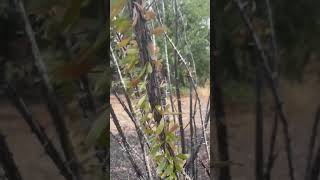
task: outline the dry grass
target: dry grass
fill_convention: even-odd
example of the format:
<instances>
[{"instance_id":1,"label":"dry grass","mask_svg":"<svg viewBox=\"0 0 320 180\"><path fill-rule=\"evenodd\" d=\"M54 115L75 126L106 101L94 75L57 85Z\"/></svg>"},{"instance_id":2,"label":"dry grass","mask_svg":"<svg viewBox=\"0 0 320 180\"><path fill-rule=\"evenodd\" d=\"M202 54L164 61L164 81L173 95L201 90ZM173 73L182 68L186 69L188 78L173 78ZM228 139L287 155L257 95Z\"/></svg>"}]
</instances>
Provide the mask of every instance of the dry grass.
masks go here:
<instances>
[{"instance_id":1,"label":"dry grass","mask_svg":"<svg viewBox=\"0 0 320 180\"><path fill-rule=\"evenodd\" d=\"M197 91L200 97L201 96L205 96L203 97L208 96L210 95L210 84L211 83L207 82L204 87L199 87L198 86Z\"/></svg>"}]
</instances>

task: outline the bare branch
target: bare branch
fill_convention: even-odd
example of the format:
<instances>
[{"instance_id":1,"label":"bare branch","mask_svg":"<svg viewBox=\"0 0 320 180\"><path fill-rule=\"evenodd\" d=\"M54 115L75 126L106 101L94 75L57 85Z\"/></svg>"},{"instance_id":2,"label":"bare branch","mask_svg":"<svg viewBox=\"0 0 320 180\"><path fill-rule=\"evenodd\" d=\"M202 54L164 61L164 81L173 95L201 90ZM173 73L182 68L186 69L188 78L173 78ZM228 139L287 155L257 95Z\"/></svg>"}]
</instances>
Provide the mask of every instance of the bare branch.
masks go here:
<instances>
[{"instance_id":1,"label":"bare branch","mask_svg":"<svg viewBox=\"0 0 320 180\"><path fill-rule=\"evenodd\" d=\"M134 160L134 159L131 153L131 149L132 149L127 140L122 130L121 126L117 117L111 105L110 110L111 116L114 123L117 129L120 136L121 136L121 140L124 146L127 153L129 159L139 179L145 179L142 172L139 167Z\"/></svg>"},{"instance_id":2,"label":"bare branch","mask_svg":"<svg viewBox=\"0 0 320 180\"><path fill-rule=\"evenodd\" d=\"M0 133L0 162L5 172L5 176L9 179L7 180L22 180L22 177L18 169L10 151L4 136Z\"/></svg>"}]
</instances>

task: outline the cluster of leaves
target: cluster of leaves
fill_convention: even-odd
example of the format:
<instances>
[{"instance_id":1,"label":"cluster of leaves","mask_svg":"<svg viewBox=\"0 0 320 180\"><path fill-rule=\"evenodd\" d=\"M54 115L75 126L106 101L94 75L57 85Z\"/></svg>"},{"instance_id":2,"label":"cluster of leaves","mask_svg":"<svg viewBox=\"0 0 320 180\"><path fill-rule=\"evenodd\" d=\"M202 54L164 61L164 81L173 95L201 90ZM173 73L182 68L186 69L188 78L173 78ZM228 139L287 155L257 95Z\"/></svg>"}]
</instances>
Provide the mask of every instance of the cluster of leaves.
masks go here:
<instances>
[{"instance_id":1,"label":"cluster of leaves","mask_svg":"<svg viewBox=\"0 0 320 180\"><path fill-rule=\"evenodd\" d=\"M78 122L83 118L81 109L79 105L84 93L77 83L83 77L87 77L90 85L89 90L94 89L93 96L95 98L103 94L108 97L109 88L108 85L110 81L110 70L105 59L107 55L105 50L107 47L107 38L105 33L106 25L104 1L80 0L29 0L24 2L25 8L39 47L41 56L45 62L50 79L59 97L63 100L64 106L69 118L74 122ZM9 18L9 22L15 25L14 27L5 27L19 33L15 38L10 40L7 45L11 51L14 50L14 53L10 52L13 57L9 57L6 70L7 76L10 81L18 83L17 79L22 79L24 83L17 87L26 92L30 92L34 95L39 95L34 91L40 89L39 86L35 86L39 80L39 73L33 71L35 70L32 58L29 40L24 31L24 24L20 16L17 15L13 16L13 9L8 10L10 0L5 0L0 2L0 18L4 17ZM88 136L79 144L86 144L85 150L89 147L98 146L105 148L108 144L109 137L109 121L106 120L109 114L108 108L103 107L95 114L90 114L88 118L93 121L92 129L88 132L86 128L85 133L81 132L81 136ZM106 98L102 101L98 103L99 107L106 104ZM75 149L80 151L80 146L76 146ZM5 12L10 12L5 16L1 14ZM101 166L95 170L101 172ZM87 164L83 163L83 167L88 168ZM80 129L72 129L76 131Z\"/></svg>"},{"instance_id":2,"label":"cluster of leaves","mask_svg":"<svg viewBox=\"0 0 320 180\"><path fill-rule=\"evenodd\" d=\"M183 167L188 157L186 154L177 153L180 152L176 145L179 139L176 135L176 132L179 126L172 121L162 119L158 122L155 121L154 114L150 104L148 94L147 92L148 80L152 72L162 67L161 60L157 59L159 48L150 43L147 48L151 56L152 62L148 62L144 63L139 57L139 46L134 38L133 27L135 26L137 19L129 20L128 15L129 12L124 7L126 0L122 0L111 3L111 32L112 46L115 48L121 71L123 75L125 89L134 104L134 112L138 119L143 131L148 138L150 146L150 154L157 166L157 173L161 178L172 179L176 179L178 174L184 172ZM167 115L172 114L169 110L169 104L164 108L157 104L156 109L163 117ZM146 21L150 22L155 18L156 13L147 11L143 13ZM164 32L165 28L161 27L156 27L151 32L155 35L159 35ZM137 7L142 11L144 7L137 4ZM164 89L164 83L159 87ZM135 93L139 91L139 96ZM153 70L153 64L155 68Z\"/></svg>"}]
</instances>

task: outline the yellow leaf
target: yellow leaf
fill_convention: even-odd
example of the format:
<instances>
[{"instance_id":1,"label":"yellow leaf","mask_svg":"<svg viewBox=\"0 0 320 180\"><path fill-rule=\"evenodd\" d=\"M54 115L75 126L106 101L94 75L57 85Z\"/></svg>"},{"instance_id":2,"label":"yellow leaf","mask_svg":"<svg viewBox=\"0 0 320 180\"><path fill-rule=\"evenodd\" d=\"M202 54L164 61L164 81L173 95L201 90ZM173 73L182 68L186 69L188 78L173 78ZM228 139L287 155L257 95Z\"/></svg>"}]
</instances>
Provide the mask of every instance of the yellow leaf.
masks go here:
<instances>
[{"instance_id":1,"label":"yellow leaf","mask_svg":"<svg viewBox=\"0 0 320 180\"><path fill-rule=\"evenodd\" d=\"M123 18L119 19L118 19L113 22L117 32L123 33L129 31L131 28L131 24L130 20Z\"/></svg>"},{"instance_id":2,"label":"yellow leaf","mask_svg":"<svg viewBox=\"0 0 320 180\"><path fill-rule=\"evenodd\" d=\"M118 43L117 48L119 48L119 49L124 47L128 44L130 39L128 38L126 38L122 40Z\"/></svg>"},{"instance_id":3,"label":"yellow leaf","mask_svg":"<svg viewBox=\"0 0 320 180\"><path fill-rule=\"evenodd\" d=\"M166 28L164 27L160 27L162 26L158 27L152 30L152 33L155 35L159 35L165 32L166 30Z\"/></svg>"}]
</instances>

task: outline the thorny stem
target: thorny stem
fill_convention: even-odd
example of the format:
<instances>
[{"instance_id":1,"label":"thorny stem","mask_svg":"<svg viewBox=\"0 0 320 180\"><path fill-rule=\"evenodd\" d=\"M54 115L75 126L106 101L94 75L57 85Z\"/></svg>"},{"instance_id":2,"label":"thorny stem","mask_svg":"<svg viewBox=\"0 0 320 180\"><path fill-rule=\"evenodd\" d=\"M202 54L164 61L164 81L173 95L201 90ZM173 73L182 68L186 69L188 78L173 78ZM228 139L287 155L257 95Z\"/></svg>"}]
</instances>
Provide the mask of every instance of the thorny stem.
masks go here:
<instances>
[{"instance_id":1,"label":"thorny stem","mask_svg":"<svg viewBox=\"0 0 320 180\"><path fill-rule=\"evenodd\" d=\"M121 137L121 139L127 153L129 159L139 179L145 179L142 173L142 172L134 160L132 155L131 153L131 149L132 149L127 140L122 130L121 126L117 117L115 114L113 109L111 105L110 110L111 116L114 123L117 129L119 134Z\"/></svg>"}]
</instances>

